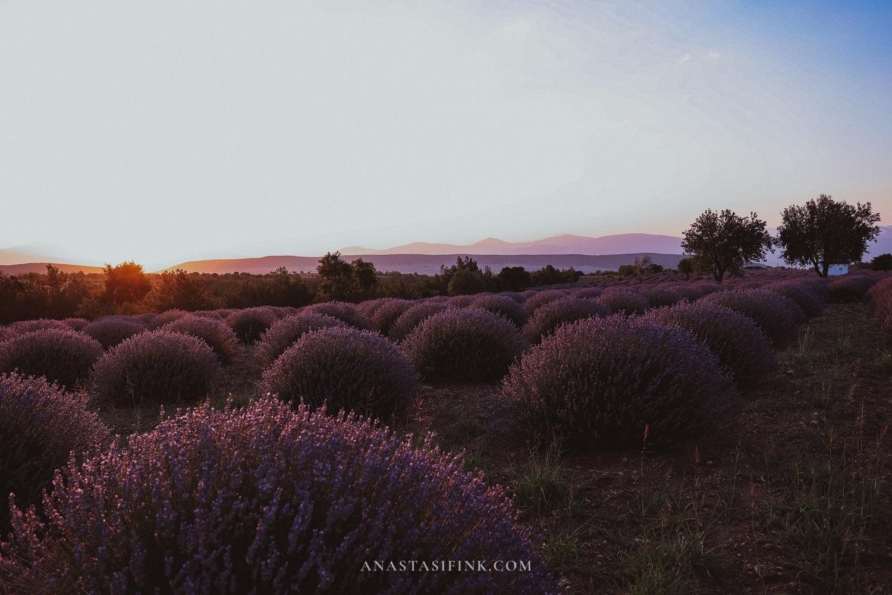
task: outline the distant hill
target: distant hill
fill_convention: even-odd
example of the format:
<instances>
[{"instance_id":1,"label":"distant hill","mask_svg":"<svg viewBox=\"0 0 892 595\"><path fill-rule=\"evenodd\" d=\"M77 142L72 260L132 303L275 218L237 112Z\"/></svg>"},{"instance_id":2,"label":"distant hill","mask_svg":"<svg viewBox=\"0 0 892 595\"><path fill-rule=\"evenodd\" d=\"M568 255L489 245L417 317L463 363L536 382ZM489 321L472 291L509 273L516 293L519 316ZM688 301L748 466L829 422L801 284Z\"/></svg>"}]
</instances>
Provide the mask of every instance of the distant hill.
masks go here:
<instances>
[{"instance_id":1,"label":"distant hill","mask_svg":"<svg viewBox=\"0 0 892 595\"><path fill-rule=\"evenodd\" d=\"M469 245L442 244L419 242L378 250L354 246L343 248L340 253L360 256L401 254L440 255L462 254L469 255L564 255L568 254L585 255L617 255L638 253L681 254L681 238L663 235L635 233L595 237L589 237L565 234L528 242L508 242L495 238L488 238Z\"/></svg>"},{"instance_id":2,"label":"distant hill","mask_svg":"<svg viewBox=\"0 0 892 595\"><path fill-rule=\"evenodd\" d=\"M621 264L631 264L636 257L643 257L645 253L612 255L552 254L506 255L473 255L480 267L489 266L495 273L508 266L522 266L528 270L536 270L549 264L562 269L572 267L587 273L599 270L616 270ZM264 274L283 266L291 272L315 272L320 257L282 256L271 256L259 258L206 260L183 263L165 270L183 269L188 272L225 273L240 272ZM373 263L378 271L426 274L438 273L441 265L450 266L459 257L468 254L439 254L343 255L347 261L360 257ZM665 267L675 268L682 255L678 254L651 254L652 261Z\"/></svg>"}]
</instances>

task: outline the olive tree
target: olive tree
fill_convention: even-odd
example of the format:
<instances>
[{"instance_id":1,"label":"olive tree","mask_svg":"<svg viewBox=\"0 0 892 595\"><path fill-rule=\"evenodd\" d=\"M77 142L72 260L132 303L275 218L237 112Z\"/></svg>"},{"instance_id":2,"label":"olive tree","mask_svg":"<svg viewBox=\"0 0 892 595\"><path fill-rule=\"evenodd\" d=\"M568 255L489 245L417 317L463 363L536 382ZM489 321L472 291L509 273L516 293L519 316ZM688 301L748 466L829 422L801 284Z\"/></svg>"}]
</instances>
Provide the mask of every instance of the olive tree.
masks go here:
<instances>
[{"instance_id":1,"label":"olive tree","mask_svg":"<svg viewBox=\"0 0 892 595\"><path fill-rule=\"evenodd\" d=\"M766 223L758 218L755 212L746 217L741 217L729 210L723 210L719 213L708 209L696 219L688 230L684 232L682 247L686 254L692 255L693 267L700 272L711 274L717 282L721 282L725 274L741 275L746 262L763 260L767 252L772 250L773 241L766 228Z\"/></svg>"}]
</instances>

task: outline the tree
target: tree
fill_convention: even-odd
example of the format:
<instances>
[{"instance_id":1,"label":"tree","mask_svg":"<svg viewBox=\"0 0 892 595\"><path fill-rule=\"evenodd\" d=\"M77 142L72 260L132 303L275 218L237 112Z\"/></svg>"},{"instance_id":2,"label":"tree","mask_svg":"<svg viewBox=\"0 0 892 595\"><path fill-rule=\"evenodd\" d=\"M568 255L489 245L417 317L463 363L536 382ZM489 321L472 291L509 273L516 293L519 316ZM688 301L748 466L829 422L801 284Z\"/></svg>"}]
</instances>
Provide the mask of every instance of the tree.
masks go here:
<instances>
[{"instance_id":1,"label":"tree","mask_svg":"<svg viewBox=\"0 0 892 595\"><path fill-rule=\"evenodd\" d=\"M745 263L764 259L767 251L772 250L773 241L766 229L766 223L758 219L756 212L747 217L741 217L727 209L717 213L708 209L696 219L688 230L684 232L682 247L685 253L693 256L694 269L711 274L717 282L721 282L725 274L742 275Z\"/></svg>"},{"instance_id":2,"label":"tree","mask_svg":"<svg viewBox=\"0 0 892 595\"><path fill-rule=\"evenodd\" d=\"M497 275L502 282L504 289L511 291L520 291L531 285L531 278L530 273L526 271L524 267L519 266L513 267L504 267Z\"/></svg>"},{"instance_id":3,"label":"tree","mask_svg":"<svg viewBox=\"0 0 892 595\"><path fill-rule=\"evenodd\" d=\"M870 264L870 269L878 271L888 271L892 270L892 254L886 253L877 256L873 258Z\"/></svg>"},{"instance_id":4,"label":"tree","mask_svg":"<svg viewBox=\"0 0 892 595\"><path fill-rule=\"evenodd\" d=\"M109 303L116 305L140 302L152 289L152 285L144 271L142 266L130 260L113 267L107 263L104 269L105 278L103 297Z\"/></svg>"},{"instance_id":5,"label":"tree","mask_svg":"<svg viewBox=\"0 0 892 595\"><path fill-rule=\"evenodd\" d=\"M481 273L468 270L469 269L460 269L451 275L448 285L448 294L452 296L461 295L469 295L484 292L486 289L486 284Z\"/></svg>"},{"instance_id":6,"label":"tree","mask_svg":"<svg viewBox=\"0 0 892 595\"><path fill-rule=\"evenodd\" d=\"M694 271L694 264L692 258L682 258L678 264L678 271L684 274L687 281L690 277L690 276Z\"/></svg>"},{"instance_id":7,"label":"tree","mask_svg":"<svg viewBox=\"0 0 892 595\"><path fill-rule=\"evenodd\" d=\"M166 271L161 274L150 296L151 306L158 311L164 311L172 309L178 309L188 311L194 311L214 308L216 305L208 291L206 284L198 273L190 274L180 268L172 272Z\"/></svg>"},{"instance_id":8,"label":"tree","mask_svg":"<svg viewBox=\"0 0 892 595\"><path fill-rule=\"evenodd\" d=\"M357 300L373 296L377 287L377 272L372 262L365 262L361 258L349 263L343 260L339 252L328 253L320 260L317 269L321 282L320 288L321 292L327 299L340 300Z\"/></svg>"},{"instance_id":9,"label":"tree","mask_svg":"<svg viewBox=\"0 0 892 595\"><path fill-rule=\"evenodd\" d=\"M821 277L826 277L831 264L847 264L858 261L866 251L868 242L875 240L880 231L879 227L880 215L872 212L871 203L850 205L843 201L834 201L831 196L822 194L816 199L812 199L802 206L794 205L786 208L782 213L782 223L778 229L777 243L783 250L781 256L790 265L812 266Z\"/></svg>"},{"instance_id":10,"label":"tree","mask_svg":"<svg viewBox=\"0 0 892 595\"><path fill-rule=\"evenodd\" d=\"M364 261L360 258L351 262L351 265L357 290L361 298L368 298L374 296L378 284L377 273L374 263Z\"/></svg>"}]
</instances>

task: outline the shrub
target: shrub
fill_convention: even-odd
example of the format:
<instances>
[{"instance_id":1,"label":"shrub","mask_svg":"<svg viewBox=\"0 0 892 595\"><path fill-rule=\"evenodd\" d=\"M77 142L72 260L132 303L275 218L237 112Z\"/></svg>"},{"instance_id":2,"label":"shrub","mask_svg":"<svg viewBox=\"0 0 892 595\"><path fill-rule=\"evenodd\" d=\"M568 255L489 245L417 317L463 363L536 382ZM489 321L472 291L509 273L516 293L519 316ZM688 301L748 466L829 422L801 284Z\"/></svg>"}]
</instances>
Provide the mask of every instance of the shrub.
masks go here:
<instances>
[{"instance_id":1,"label":"shrub","mask_svg":"<svg viewBox=\"0 0 892 595\"><path fill-rule=\"evenodd\" d=\"M707 294L702 291L695 285L674 285L670 289L682 299L694 302Z\"/></svg>"},{"instance_id":2,"label":"shrub","mask_svg":"<svg viewBox=\"0 0 892 595\"><path fill-rule=\"evenodd\" d=\"M226 324L233 330L240 341L246 344L255 343L261 336L278 318L274 312L267 308L263 307L256 307L238 310L228 315L226 319Z\"/></svg>"},{"instance_id":3,"label":"shrub","mask_svg":"<svg viewBox=\"0 0 892 595\"><path fill-rule=\"evenodd\" d=\"M333 327L345 327L346 323L333 317L308 311L306 311L276 321L262 337L255 348L255 357L263 370L270 367L280 355L305 334L317 330Z\"/></svg>"},{"instance_id":4,"label":"shrub","mask_svg":"<svg viewBox=\"0 0 892 595\"><path fill-rule=\"evenodd\" d=\"M705 343L717 358L720 366L731 374L736 384L742 388L751 386L759 380L774 373L779 366L770 342L752 319L736 311L723 307L701 302L694 304L683 303L672 307L653 310L647 314L646 318L660 324L672 324L677 325L689 331Z\"/></svg>"},{"instance_id":5,"label":"shrub","mask_svg":"<svg viewBox=\"0 0 892 595\"><path fill-rule=\"evenodd\" d=\"M675 305L683 299L673 291L663 287L652 287L640 291L646 300L649 308L657 308Z\"/></svg>"},{"instance_id":6,"label":"shrub","mask_svg":"<svg viewBox=\"0 0 892 595\"><path fill-rule=\"evenodd\" d=\"M524 308L529 316L533 315L536 309L548 303L566 296L567 292L560 290L542 290L528 296L524 304Z\"/></svg>"},{"instance_id":7,"label":"shrub","mask_svg":"<svg viewBox=\"0 0 892 595\"><path fill-rule=\"evenodd\" d=\"M60 331L71 330L69 326L63 321L47 319L38 319L34 320L26 320L17 322L10 324L7 328L11 336L15 336L41 330L58 330Z\"/></svg>"},{"instance_id":8,"label":"shrub","mask_svg":"<svg viewBox=\"0 0 892 595\"><path fill-rule=\"evenodd\" d=\"M563 326L524 356L511 370L503 385L503 394L513 402L520 425L541 442L559 437L568 447L616 447L641 445L644 433L648 428L648 443L667 443L698 434L712 422L715 416L731 402L730 378L721 370L714 354L690 333L677 327L660 325L649 320L616 315L608 318L590 318Z\"/></svg>"},{"instance_id":9,"label":"shrub","mask_svg":"<svg viewBox=\"0 0 892 595\"><path fill-rule=\"evenodd\" d=\"M608 307L594 299L578 299L574 297L567 296L544 305L537 309L524 328L524 334L531 343L538 343L543 337L552 333L559 327L564 324L595 316L604 317L608 316L612 313Z\"/></svg>"},{"instance_id":10,"label":"shrub","mask_svg":"<svg viewBox=\"0 0 892 595\"><path fill-rule=\"evenodd\" d=\"M397 342L401 341L417 326L426 319L431 316L447 309L447 305L441 302L424 301L417 304L406 310L395 322L391 327L388 337Z\"/></svg>"},{"instance_id":11,"label":"shrub","mask_svg":"<svg viewBox=\"0 0 892 595\"><path fill-rule=\"evenodd\" d=\"M516 301L507 296L495 294L481 294L472 301L469 306L471 308L482 309L503 316L519 327L523 327L527 320L528 316L522 305Z\"/></svg>"},{"instance_id":12,"label":"shrub","mask_svg":"<svg viewBox=\"0 0 892 595\"><path fill-rule=\"evenodd\" d=\"M888 271L892 270L892 254L888 253L884 253L875 257L871 260L870 265L871 269L875 271Z\"/></svg>"},{"instance_id":13,"label":"shrub","mask_svg":"<svg viewBox=\"0 0 892 595\"><path fill-rule=\"evenodd\" d=\"M708 295L720 292L725 291L725 288L721 285L717 283L705 281L701 281L693 285L704 295Z\"/></svg>"},{"instance_id":14,"label":"shrub","mask_svg":"<svg viewBox=\"0 0 892 595\"><path fill-rule=\"evenodd\" d=\"M91 321L83 318L65 318L62 322L68 326L72 330L79 331Z\"/></svg>"},{"instance_id":15,"label":"shrub","mask_svg":"<svg viewBox=\"0 0 892 595\"><path fill-rule=\"evenodd\" d=\"M159 317L160 316L156 313L151 312L138 315L133 318L138 321L145 325L147 329L152 330L156 329L157 327L156 323Z\"/></svg>"},{"instance_id":16,"label":"shrub","mask_svg":"<svg viewBox=\"0 0 892 595\"><path fill-rule=\"evenodd\" d=\"M403 313L414 304L414 301L395 298L385 298L387 301L375 308L373 313L369 315L375 329L381 334L385 336L389 333L390 328L399 317Z\"/></svg>"},{"instance_id":17,"label":"shrub","mask_svg":"<svg viewBox=\"0 0 892 595\"><path fill-rule=\"evenodd\" d=\"M384 297L360 302L356 307L364 314L370 318L376 309L386 303L393 298Z\"/></svg>"},{"instance_id":18,"label":"shrub","mask_svg":"<svg viewBox=\"0 0 892 595\"><path fill-rule=\"evenodd\" d=\"M465 308L469 307L474 300L474 296L468 295L460 295L451 297L448 302L445 302L450 306L456 308Z\"/></svg>"},{"instance_id":19,"label":"shrub","mask_svg":"<svg viewBox=\"0 0 892 595\"><path fill-rule=\"evenodd\" d=\"M303 312L312 312L329 316L345 322L349 326L362 330L373 330L374 326L369 318L360 311L353 305L348 303L335 301L317 304L303 308Z\"/></svg>"},{"instance_id":20,"label":"shrub","mask_svg":"<svg viewBox=\"0 0 892 595\"><path fill-rule=\"evenodd\" d=\"M131 406L135 403L150 402L172 403L193 402L202 399L214 390L220 379L221 367L213 350L202 340L192 336L163 330L141 333L126 340L106 353L96 364L94 371L95 391L99 401Z\"/></svg>"},{"instance_id":21,"label":"shrub","mask_svg":"<svg viewBox=\"0 0 892 595\"><path fill-rule=\"evenodd\" d=\"M803 311L807 317L813 317L821 315L823 311L823 301L820 296L820 294L814 287L801 282L793 281L785 281L765 285L763 289L776 293L794 301Z\"/></svg>"},{"instance_id":22,"label":"shrub","mask_svg":"<svg viewBox=\"0 0 892 595\"><path fill-rule=\"evenodd\" d=\"M331 413L343 409L389 419L395 411L403 410L415 396L420 384L418 374L406 356L390 342L376 333L345 327L336 327L314 331L304 335L283 353L264 374L261 384L262 391L277 394L281 400L296 402L301 399L315 407L324 405Z\"/></svg>"},{"instance_id":23,"label":"shrub","mask_svg":"<svg viewBox=\"0 0 892 595\"><path fill-rule=\"evenodd\" d=\"M167 324L190 314L189 312L179 309L169 309L151 318L151 326L148 327L152 330L156 330Z\"/></svg>"},{"instance_id":24,"label":"shrub","mask_svg":"<svg viewBox=\"0 0 892 595\"><path fill-rule=\"evenodd\" d=\"M712 294L702 298L701 302L729 308L753 319L756 324L775 346L782 346L795 338L798 321L805 316L802 310L791 300L780 295L766 290L731 290Z\"/></svg>"},{"instance_id":25,"label":"shrub","mask_svg":"<svg viewBox=\"0 0 892 595\"><path fill-rule=\"evenodd\" d=\"M21 507L39 503L42 490L50 486L54 471L68 463L70 452L81 453L105 441L109 433L94 413L87 411L84 401L64 392L44 379L12 375L0 375L0 451L0 536L5 536L9 528L9 494L15 493L16 501Z\"/></svg>"},{"instance_id":26,"label":"shrub","mask_svg":"<svg viewBox=\"0 0 892 595\"><path fill-rule=\"evenodd\" d=\"M833 281L827 287L831 301L835 303L845 303L858 302L862 301L868 291L875 282L873 278L862 276L853 275L851 276L847 275Z\"/></svg>"},{"instance_id":27,"label":"shrub","mask_svg":"<svg viewBox=\"0 0 892 595\"><path fill-rule=\"evenodd\" d=\"M620 313L625 315L642 314L648 309L648 302L646 298L638 292L629 288L617 287L608 287L597 300L607 307L614 313Z\"/></svg>"},{"instance_id":28,"label":"shrub","mask_svg":"<svg viewBox=\"0 0 892 595\"><path fill-rule=\"evenodd\" d=\"M44 329L20 335L0 344L0 373L9 373L17 370L22 375L44 377L51 383L57 383L66 389L72 390L88 378L92 367L103 354L102 346L92 338L71 330Z\"/></svg>"},{"instance_id":29,"label":"shrub","mask_svg":"<svg viewBox=\"0 0 892 595\"><path fill-rule=\"evenodd\" d=\"M207 404L161 424L150 433L130 437L128 447L116 445L82 465L69 464L55 479L53 492L43 500L48 521L32 513L18 514L14 539L1 547L0 580L14 580L28 592L201 593L482 593L553 594L559 592L502 487L488 487L480 477L462 470L462 459L398 438L389 430L347 414L332 417L300 407L295 413L273 399L262 399L243 409L215 410ZM531 560L532 572L396 572L362 571L364 563L412 559L430 563L441 560Z\"/></svg>"},{"instance_id":30,"label":"shrub","mask_svg":"<svg viewBox=\"0 0 892 595\"><path fill-rule=\"evenodd\" d=\"M867 295L870 301L872 311L879 321L882 328L888 333L892 333L892 278L886 278L872 286Z\"/></svg>"},{"instance_id":31,"label":"shrub","mask_svg":"<svg viewBox=\"0 0 892 595\"><path fill-rule=\"evenodd\" d=\"M511 291L503 291L496 294L498 295L507 297L520 304L522 304L526 301L526 297L521 294L522 293Z\"/></svg>"},{"instance_id":32,"label":"shrub","mask_svg":"<svg viewBox=\"0 0 892 595\"><path fill-rule=\"evenodd\" d=\"M520 355L526 346L526 342L518 328L505 318L484 310L470 309L449 309L428 318L414 329L405 339L402 346L424 378L434 382L450 381L493 382L499 380L506 372L511 363Z\"/></svg>"},{"instance_id":33,"label":"shrub","mask_svg":"<svg viewBox=\"0 0 892 595\"><path fill-rule=\"evenodd\" d=\"M571 295L577 298L582 299L591 299L598 298L603 293L603 289L598 287L589 287L571 291Z\"/></svg>"},{"instance_id":34,"label":"shrub","mask_svg":"<svg viewBox=\"0 0 892 595\"><path fill-rule=\"evenodd\" d=\"M200 316L195 314L189 314L162 326L161 330L193 336L205 342L213 351L223 366L233 362L239 353L239 342L235 333L226 322L218 319Z\"/></svg>"},{"instance_id":35,"label":"shrub","mask_svg":"<svg viewBox=\"0 0 892 595\"><path fill-rule=\"evenodd\" d=\"M116 345L129 338L146 330L144 325L136 321L124 317L108 316L96 321L91 322L84 327L82 332L102 344L103 347L107 349Z\"/></svg>"}]
</instances>

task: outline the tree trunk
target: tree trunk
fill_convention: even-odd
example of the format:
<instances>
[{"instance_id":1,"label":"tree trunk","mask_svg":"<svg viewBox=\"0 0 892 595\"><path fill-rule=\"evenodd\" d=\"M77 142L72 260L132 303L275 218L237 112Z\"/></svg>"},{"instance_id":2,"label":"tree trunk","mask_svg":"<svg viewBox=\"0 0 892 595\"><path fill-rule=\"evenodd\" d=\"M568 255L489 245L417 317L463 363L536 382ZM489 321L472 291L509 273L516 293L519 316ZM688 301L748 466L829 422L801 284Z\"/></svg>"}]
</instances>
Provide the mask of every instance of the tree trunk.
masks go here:
<instances>
[{"instance_id":1,"label":"tree trunk","mask_svg":"<svg viewBox=\"0 0 892 595\"><path fill-rule=\"evenodd\" d=\"M829 264L828 262L824 262L823 265L823 272L821 276L823 277L827 277L828 276Z\"/></svg>"}]
</instances>

